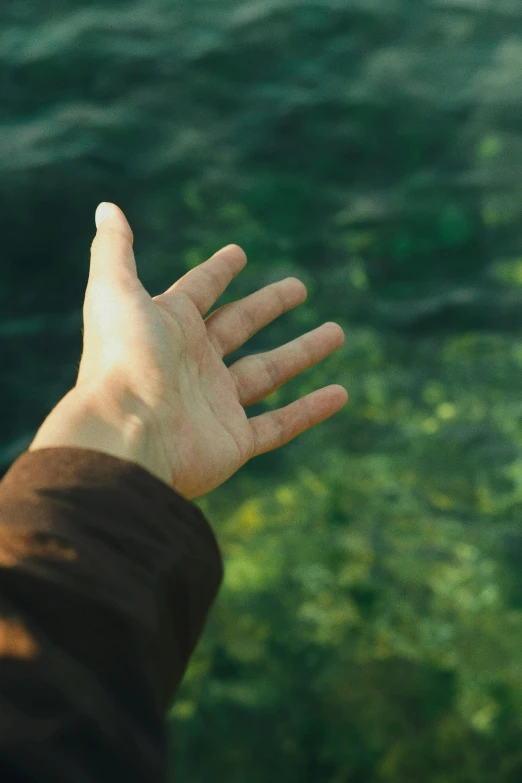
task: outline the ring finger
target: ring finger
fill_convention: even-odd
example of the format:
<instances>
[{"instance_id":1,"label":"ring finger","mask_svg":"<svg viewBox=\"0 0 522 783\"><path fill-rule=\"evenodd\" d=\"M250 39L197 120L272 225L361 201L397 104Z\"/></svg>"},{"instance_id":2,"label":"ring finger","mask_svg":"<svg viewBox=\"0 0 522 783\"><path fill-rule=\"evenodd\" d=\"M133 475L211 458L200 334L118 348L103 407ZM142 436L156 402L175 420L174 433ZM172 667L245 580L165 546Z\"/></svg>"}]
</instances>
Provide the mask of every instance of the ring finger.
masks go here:
<instances>
[{"instance_id":1,"label":"ring finger","mask_svg":"<svg viewBox=\"0 0 522 783\"><path fill-rule=\"evenodd\" d=\"M289 380L305 370L313 366L343 345L345 340L344 332L341 326L334 322L326 322L317 328L274 350L241 358L228 368L238 387L240 404L244 407L260 402Z\"/></svg>"}]
</instances>

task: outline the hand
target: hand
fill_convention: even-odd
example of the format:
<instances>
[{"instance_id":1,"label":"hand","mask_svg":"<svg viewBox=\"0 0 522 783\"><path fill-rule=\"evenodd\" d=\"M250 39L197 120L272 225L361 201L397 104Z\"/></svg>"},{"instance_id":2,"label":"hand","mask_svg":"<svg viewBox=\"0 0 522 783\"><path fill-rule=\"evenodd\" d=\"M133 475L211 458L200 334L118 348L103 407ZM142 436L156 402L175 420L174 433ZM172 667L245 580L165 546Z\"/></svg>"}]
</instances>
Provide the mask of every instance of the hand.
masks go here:
<instances>
[{"instance_id":1,"label":"hand","mask_svg":"<svg viewBox=\"0 0 522 783\"><path fill-rule=\"evenodd\" d=\"M206 494L223 483L251 458L278 448L344 407L349 397L344 387L334 384L315 391L282 408L247 419L245 408L266 398L287 381L344 345L344 332L338 324L329 322L274 350L241 358L228 368L222 361L277 317L305 301L307 289L297 278L288 278L265 287L244 298L221 307L205 318L206 314L246 264L246 255L238 245L229 245L181 277L166 292L151 298L138 279L133 249L133 233L121 209L111 204L112 213L101 222L91 248L91 263L83 310L84 321L83 348L76 387L103 389L104 398L121 395L133 397L156 429L157 459L162 461L173 488L190 501Z\"/></svg>"}]
</instances>

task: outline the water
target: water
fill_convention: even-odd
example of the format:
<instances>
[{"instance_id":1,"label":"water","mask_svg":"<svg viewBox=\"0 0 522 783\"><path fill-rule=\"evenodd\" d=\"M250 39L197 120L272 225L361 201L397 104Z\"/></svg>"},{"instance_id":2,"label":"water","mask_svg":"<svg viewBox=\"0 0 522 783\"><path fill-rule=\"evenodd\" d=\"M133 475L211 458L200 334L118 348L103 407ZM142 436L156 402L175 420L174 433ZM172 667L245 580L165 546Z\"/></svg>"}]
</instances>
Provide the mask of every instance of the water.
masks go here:
<instances>
[{"instance_id":1,"label":"water","mask_svg":"<svg viewBox=\"0 0 522 783\"><path fill-rule=\"evenodd\" d=\"M367 660L397 656L453 672L462 701L448 699L455 732L474 759L497 736L499 758L512 758L502 744L517 722L497 734L505 704L478 681L506 688L520 715L518 631L504 629L520 620L519 514L522 288L521 220L522 156L522 8L517 0L324 0L320 3L212 0L84 3L55 1L52 6L10 1L0 9L0 226L3 243L0 283L2 367L1 460L4 469L28 446L45 415L74 383L81 349L81 314L97 203L109 199L124 208L133 229L139 274L153 295L222 246L235 241L246 250L250 262L219 305L288 275L298 275L310 289L307 305L268 327L231 360L252 351L268 350L329 319L341 323L347 336L344 351L282 393L281 404L330 381L345 384L351 400L344 412L291 445L246 467L230 503L310 469L327 484L335 508L316 512L342 528L350 518L364 542L387 555L383 569L358 591L391 596L381 619L396 631L372 648L368 623ZM325 741L335 762L329 772L319 766L317 748L308 758L275 748L284 781L360 779L396 781L408 774L394 749L400 733L390 729L388 743L374 745L384 767L347 765L352 777L340 777L342 751ZM441 599L442 570L429 583L425 551L447 563L446 579L455 586L444 611L433 608ZM227 779L257 779L244 737L244 762L227 766ZM435 779L416 757L414 730L404 729L415 779ZM463 766L450 781L492 780ZM382 682L382 711L403 709ZM416 697L431 704L427 679L420 676ZM441 618L454 605L461 607L451 629ZM326 710L322 722L340 732L341 722ZM489 650L480 666L467 649ZM372 736L372 720L362 720L364 737ZM342 714L358 709L347 695ZM434 720L430 742L444 723ZM436 757L444 770L459 767ZM495 663L495 648L503 649L502 663ZM411 526L412 545L401 525ZM472 602L484 593L482 610ZM307 746L296 728L297 746ZM359 682L372 682L369 669ZM411 674L397 676L404 687Z\"/></svg>"}]
</instances>

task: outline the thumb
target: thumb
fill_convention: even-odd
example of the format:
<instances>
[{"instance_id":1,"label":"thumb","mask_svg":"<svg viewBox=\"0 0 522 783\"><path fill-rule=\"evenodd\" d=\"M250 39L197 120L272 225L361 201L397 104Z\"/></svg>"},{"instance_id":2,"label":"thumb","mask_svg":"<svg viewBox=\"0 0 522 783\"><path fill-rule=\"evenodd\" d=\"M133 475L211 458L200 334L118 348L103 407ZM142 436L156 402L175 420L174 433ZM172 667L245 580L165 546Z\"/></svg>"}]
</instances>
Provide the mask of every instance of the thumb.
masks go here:
<instances>
[{"instance_id":1,"label":"thumb","mask_svg":"<svg viewBox=\"0 0 522 783\"><path fill-rule=\"evenodd\" d=\"M115 282L123 283L137 278L137 271L133 248L134 236L131 228L122 210L113 203L103 202L98 206L95 215L97 231L91 246L91 254L89 278L110 278Z\"/></svg>"}]
</instances>

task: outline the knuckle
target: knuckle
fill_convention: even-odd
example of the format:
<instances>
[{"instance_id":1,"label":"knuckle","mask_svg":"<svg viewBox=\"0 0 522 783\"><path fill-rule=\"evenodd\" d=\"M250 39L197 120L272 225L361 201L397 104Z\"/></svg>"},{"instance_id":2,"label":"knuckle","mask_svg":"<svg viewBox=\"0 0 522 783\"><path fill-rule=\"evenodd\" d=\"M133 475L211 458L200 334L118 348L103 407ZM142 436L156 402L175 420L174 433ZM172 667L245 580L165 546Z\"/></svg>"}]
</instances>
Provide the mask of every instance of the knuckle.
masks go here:
<instances>
[{"instance_id":1,"label":"knuckle","mask_svg":"<svg viewBox=\"0 0 522 783\"><path fill-rule=\"evenodd\" d=\"M273 420L276 433L276 438L277 442L283 445L286 438L286 431L284 421L284 414L282 410L279 410L273 413L275 413Z\"/></svg>"},{"instance_id":2,"label":"knuckle","mask_svg":"<svg viewBox=\"0 0 522 783\"><path fill-rule=\"evenodd\" d=\"M278 311L284 312L291 307L291 301L285 288L281 283L286 283L286 280L274 284L274 291L276 294L278 301Z\"/></svg>"},{"instance_id":3,"label":"knuckle","mask_svg":"<svg viewBox=\"0 0 522 783\"><path fill-rule=\"evenodd\" d=\"M267 356L265 356L263 369L267 380L265 384L264 392L268 393L275 390L279 385L279 379L278 374L277 367L273 360Z\"/></svg>"},{"instance_id":4,"label":"knuckle","mask_svg":"<svg viewBox=\"0 0 522 783\"><path fill-rule=\"evenodd\" d=\"M240 327L238 334L241 334L244 330L246 325L247 336L244 342L248 341L258 330L258 324L256 323L255 316L246 304L242 301L240 313L238 313L239 317L239 322L238 326Z\"/></svg>"}]
</instances>

